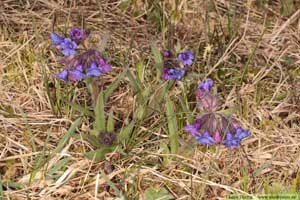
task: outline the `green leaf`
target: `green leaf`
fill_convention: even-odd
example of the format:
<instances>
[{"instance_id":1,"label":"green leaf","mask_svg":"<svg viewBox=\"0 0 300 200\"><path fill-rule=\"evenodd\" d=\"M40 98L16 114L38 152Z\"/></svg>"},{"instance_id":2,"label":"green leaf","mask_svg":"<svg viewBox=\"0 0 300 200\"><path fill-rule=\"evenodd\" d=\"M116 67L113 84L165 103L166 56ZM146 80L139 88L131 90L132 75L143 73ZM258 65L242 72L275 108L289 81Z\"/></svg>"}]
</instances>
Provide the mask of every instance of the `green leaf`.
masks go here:
<instances>
[{"instance_id":1,"label":"green leaf","mask_svg":"<svg viewBox=\"0 0 300 200\"><path fill-rule=\"evenodd\" d=\"M153 112L153 110L157 110L159 111L161 107L161 104L163 100L172 86L173 86L175 82L173 81L169 81L160 86L160 88L156 90L154 94L151 96L149 104L149 107L152 108L152 111L149 111L146 116L147 117L149 117Z\"/></svg>"},{"instance_id":2,"label":"green leaf","mask_svg":"<svg viewBox=\"0 0 300 200\"><path fill-rule=\"evenodd\" d=\"M88 159L93 160L96 162L98 162L102 161L105 157L106 154L112 152L112 147L103 147L101 148L100 148L94 151L92 151L85 153L85 155Z\"/></svg>"},{"instance_id":3,"label":"green leaf","mask_svg":"<svg viewBox=\"0 0 300 200\"><path fill-rule=\"evenodd\" d=\"M224 114L227 115L231 115L235 113L238 109L235 107L236 108L231 108L218 111L218 113Z\"/></svg>"},{"instance_id":4,"label":"green leaf","mask_svg":"<svg viewBox=\"0 0 300 200\"><path fill-rule=\"evenodd\" d=\"M176 154L178 151L179 144L178 137L178 129L176 115L174 111L174 105L172 101L170 99L168 95L166 98L166 112L168 125L169 137L170 141L171 151L172 154Z\"/></svg>"},{"instance_id":5,"label":"green leaf","mask_svg":"<svg viewBox=\"0 0 300 200\"><path fill-rule=\"evenodd\" d=\"M92 112L86 108L78 104L70 103L72 102L67 102L69 106L70 105L74 110L76 110L81 113L82 113L87 116L92 117L94 116Z\"/></svg>"},{"instance_id":6,"label":"green leaf","mask_svg":"<svg viewBox=\"0 0 300 200\"><path fill-rule=\"evenodd\" d=\"M161 152L164 154L170 154L170 151L168 145L165 143L161 143L160 146ZM163 166L167 167L169 165L170 161L169 156L167 155L163 155Z\"/></svg>"},{"instance_id":7,"label":"green leaf","mask_svg":"<svg viewBox=\"0 0 300 200\"><path fill-rule=\"evenodd\" d=\"M120 143L124 141L126 144L128 140L129 140L132 133L135 125L135 121L131 121L131 123L126 127L121 129L121 130L118 136L118 143Z\"/></svg>"},{"instance_id":8,"label":"green leaf","mask_svg":"<svg viewBox=\"0 0 300 200\"><path fill-rule=\"evenodd\" d=\"M113 81L113 83L109 85L109 86L104 92L104 102L107 102L108 99L114 91L119 85L120 82L123 78L127 72L127 70L124 70L118 77L117 79Z\"/></svg>"},{"instance_id":9,"label":"green leaf","mask_svg":"<svg viewBox=\"0 0 300 200\"><path fill-rule=\"evenodd\" d=\"M136 66L137 74L140 81L142 84L144 81L144 77L145 67L145 63L144 65L143 61L141 61L137 63Z\"/></svg>"},{"instance_id":10,"label":"green leaf","mask_svg":"<svg viewBox=\"0 0 300 200\"><path fill-rule=\"evenodd\" d=\"M107 123L107 131L109 132L113 132L114 130L114 124L113 111L111 110L109 114L108 120Z\"/></svg>"},{"instance_id":11,"label":"green leaf","mask_svg":"<svg viewBox=\"0 0 300 200\"><path fill-rule=\"evenodd\" d=\"M65 158L61 160L60 160L54 167L50 169L48 173L49 175L53 175L55 173L59 170L66 166L70 159L71 158Z\"/></svg>"},{"instance_id":12,"label":"green leaf","mask_svg":"<svg viewBox=\"0 0 300 200\"><path fill-rule=\"evenodd\" d=\"M2 187L2 192L3 192L3 186L16 189L16 190L20 190L26 187L22 184L17 182L11 181L9 181L1 182L1 179L0 182L0 200L2 196L3 198L4 194L3 193L1 195L1 189Z\"/></svg>"},{"instance_id":13,"label":"green leaf","mask_svg":"<svg viewBox=\"0 0 300 200\"><path fill-rule=\"evenodd\" d=\"M264 169L270 166L270 164L271 166L274 159L273 157L272 159L263 163L260 167L255 170L254 169L253 176L255 177Z\"/></svg>"},{"instance_id":14,"label":"green leaf","mask_svg":"<svg viewBox=\"0 0 300 200\"><path fill-rule=\"evenodd\" d=\"M155 62L156 64L154 65L156 69L157 73L157 80L160 80L160 78L162 74L163 65L163 61L161 53L154 42L153 44L152 42L151 46L151 50L154 57Z\"/></svg>"},{"instance_id":15,"label":"green leaf","mask_svg":"<svg viewBox=\"0 0 300 200\"><path fill-rule=\"evenodd\" d=\"M127 71L127 76L129 80L129 82L132 88L134 93L136 94L140 92L142 87L139 83L137 79L133 76L130 70Z\"/></svg>"},{"instance_id":16,"label":"green leaf","mask_svg":"<svg viewBox=\"0 0 300 200\"><path fill-rule=\"evenodd\" d=\"M75 134L74 133L73 138L81 140L82 139L87 141L96 148L98 148L102 147L102 143L101 145L98 141L98 138L99 132L95 130L91 130L90 134Z\"/></svg>"},{"instance_id":17,"label":"green leaf","mask_svg":"<svg viewBox=\"0 0 300 200\"><path fill-rule=\"evenodd\" d=\"M188 104L184 101L182 97L179 97L179 101L182 109L186 116L189 123L189 124L193 122L193 118L192 113L189 108Z\"/></svg>"},{"instance_id":18,"label":"green leaf","mask_svg":"<svg viewBox=\"0 0 300 200\"><path fill-rule=\"evenodd\" d=\"M106 125L105 115L104 106L104 95L102 91L98 96L95 108L94 107L95 117L95 127L94 129L98 131L106 131L105 125Z\"/></svg>"},{"instance_id":19,"label":"green leaf","mask_svg":"<svg viewBox=\"0 0 300 200\"><path fill-rule=\"evenodd\" d=\"M58 153L62 150L65 145L74 134L76 130L76 128L80 125L81 121L81 118L79 118L75 120L71 126L68 131L62 138L57 145L57 146L53 152L52 151L51 155Z\"/></svg>"},{"instance_id":20,"label":"green leaf","mask_svg":"<svg viewBox=\"0 0 300 200\"><path fill-rule=\"evenodd\" d=\"M144 195L144 199L147 200L169 200L173 199L171 195L169 193L165 188L161 188L158 190L157 190L152 187L148 188L147 188Z\"/></svg>"}]
</instances>

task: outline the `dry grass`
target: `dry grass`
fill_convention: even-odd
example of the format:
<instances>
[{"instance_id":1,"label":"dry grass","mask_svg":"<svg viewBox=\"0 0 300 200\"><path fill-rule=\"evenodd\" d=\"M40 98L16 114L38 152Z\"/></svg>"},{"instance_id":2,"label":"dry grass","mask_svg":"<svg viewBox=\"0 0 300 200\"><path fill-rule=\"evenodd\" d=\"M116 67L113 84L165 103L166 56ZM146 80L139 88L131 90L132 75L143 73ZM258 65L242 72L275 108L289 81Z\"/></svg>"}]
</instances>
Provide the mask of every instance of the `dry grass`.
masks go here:
<instances>
[{"instance_id":1,"label":"dry grass","mask_svg":"<svg viewBox=\"0 0 300 200\"><path fill-rule=\"evenodd\" d=\"M228 193L256 194L266 192L275 188L285 191L300 190L300 68L300 10L295 9L283 17L279 0L273 1L265 8L258 8L253 1L239 1L235 3L225 0L184 0L180 3L177 14L175 31L163 29L153 15L158 8L167 16L171 15L173 1L147 1L143 3L139 0L125 11L120 9L119 1L79 1L3 0L0 4L0 138L0 173L4 199L116 199L116 194L101 175L101 171L105 171L113 183L130 199L142 199L145 190L150 186L159 188L163 186L177 199L222 199ZM59 84L52 75L59 70L49 38L54 26L56 30L83 24L92 31L95 43L107 32L110 36L107 55L112 58L113 72L101 79L100 87L104 87L115 79L125 66L132 68L143 58L148 64L147 77L151 72L151 57L150 44L153 40L165 48L167 41L180 41L181 45L193 50L198 55L192 70L201 78L210 76L216 80L219 92L224 101L224 106L234 106L238 108L236 114L246 127L250 127L252 137L243 143L243 149L229 150L222 147L205 151L205 147L188 148L183 145L178 155L166 155L160 148L161 143L168 143L165 127L166 120L164 115L156 114L138 128L135 147L117 160L113 155L108 155L106 161L95 163L84 157L83 153L92 148L88 142L73 138L54 156L49 156L79 113L63 102L59 102L58 93L74 103L90 102L84 86L76 87ZM107 107L115 112L118 121L122 122L130 116L135 108L135 99L129 85L125 80L112 96ZM44 158L47 162L39 170L35 170L36 163L44 148L46 152ZM51 101L58 103L62 106L62 115L57 115L53 112ZM81 133L88 133L90 124L86 119L77 131ZM48 95L45 88L45 75L54 86ZM162 159L166 156L174 158L170 164L162 165ZM31 172L37 173L33 181L29 184ZM180 92L177 87L171 95L175 98ZM186 133L180 132L180 138L187 138Z\"/></svg>"}]
</instances>

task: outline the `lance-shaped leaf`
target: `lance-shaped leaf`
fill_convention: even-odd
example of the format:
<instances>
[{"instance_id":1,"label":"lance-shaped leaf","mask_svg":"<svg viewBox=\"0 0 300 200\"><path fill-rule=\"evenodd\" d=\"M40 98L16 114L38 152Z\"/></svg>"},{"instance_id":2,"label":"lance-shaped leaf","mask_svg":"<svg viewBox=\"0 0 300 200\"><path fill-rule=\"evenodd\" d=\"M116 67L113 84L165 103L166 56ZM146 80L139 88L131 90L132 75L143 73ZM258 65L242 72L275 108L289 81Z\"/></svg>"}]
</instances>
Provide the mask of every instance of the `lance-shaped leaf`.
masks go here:
<instances>
[{"instance_id":1,"label":"lance-shaped leaf","mask_svg":"<svg viewBox=\"0 0 300 200\"><path fill-rule=\"evenodd\" d=\"M170 141L171 153L176 154L178 151L179 144L178 137L178 129L176 115L174 109L174 105L172 101L170 99L168 95L166 98L166 111L168 125L169 139Z\"/></svg>"},{"instance_id":2,"label":"lance-shaped leaf","mask_svg":"<svg viewBox=\"0 0 300 200\"><path fill-rule=\"evenodd\" d=\"M161 53L157 47L153 42L151 45L151 47L152 53L154 57L155 63L155 65L154 65L156 69L157 73L157 80L160 80L160 78L162 74L163 65L163 61Z\"/></svg>"},{"instance_id":3,"label":"lance-shaped leaf","mask_svg":"<svg viewBox=\"0 0 300 200\"><path fill-rule=\"evenodd\" d=\"M94 107L95 119L95 125L94 129L97 131L106 131L106 126L105 128L106 122L105 118L104 103L104 95L102 91L98 96L95 108Z\"/></svg>"},{"instance_id":4,"label":"lance-shaped leaf","mask_svg":"<svg viewBox=\"0 0 300 200\"><path fill-rule=\"evenodd\" d=\"M109 132L113 132L114 130L114 122L113 115L113 111L111 110L109 114L108 120L107 123L107 131Z\"/></svg>"},{"instance_id":5,"label":"lance-shaped leaf","mask_svg":"<svg viewBox=\"0 0 300 200\"><path fill-rule=\"evenodd\" d=\"M102 161L105 157L106 154L111 152L113 151L115 147L111 146L113 147L102 147L96 150L87 152L86 154L85 152L85 155L87 158L96 162L98 162Z\"/></svg>"},{"instance_id":6,"label":"lance-shaped leaf","mask_svg":"<svg viewBox=\"0 0 300 200\"><path fill-rule=\"evenodd\" d=\"M137 75L141 83L145 82L144 81L145 67L145 65L143 61L141 61L137 63L136 66Z\"/></svg>"},{"instance_id":7,"label":"lance-shaped leaf","mask_svg":"<svg viewBox=\"0 0 300 200\"><path fill-rule=\"evenodd\" d=\"M122 128L118 136L118 143L125 142L126 144L128 140L129 140L132 133L135 125L135 121L131 121L129 125L126 127Z\"/></svg>"}]
</instances>

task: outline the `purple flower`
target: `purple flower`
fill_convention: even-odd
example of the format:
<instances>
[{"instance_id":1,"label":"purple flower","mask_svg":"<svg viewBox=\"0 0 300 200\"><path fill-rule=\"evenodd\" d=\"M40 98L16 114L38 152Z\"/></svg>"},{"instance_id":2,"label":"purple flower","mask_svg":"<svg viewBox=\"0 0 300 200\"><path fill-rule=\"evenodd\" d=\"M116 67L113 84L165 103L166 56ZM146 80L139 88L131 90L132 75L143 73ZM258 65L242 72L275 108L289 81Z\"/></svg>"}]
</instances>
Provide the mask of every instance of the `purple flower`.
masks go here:
<instances>
[{"instance_id":1,"label":"purple flower","mask_svg":"<svg viewBox=\"0 0 300 200\"><path fill-rule=\"evenodd\" d=\"M111 65L107 64L105 60L102 58L100 60L99 58L100 68L100 69L102 73L106 73L110 71L111 69Z\"/></svg>"},{"instance_id":2,"label":"purple flower","mask_svg":"<svg viewBox=\"0 0 300 200\"><path fill-rule=\"evenodd\" d=\"M64 40L64 38L62 38L59 34L55 33L51 33L50 37L52 42L52 44L56 46L61 44Z\"/></svg>"},{"instance_id":3,"label":"purple flower","mask_svg":"<svg viewBox=\"0 0 300 200\"><path fill-rule=\"evenodd\" d=\"M221 143L223 144L227 147L233 149L231 148L236 148L240 146L240 141L242 141L237 138L232 136L232 134L228 131L226 135L226 139Z\"/></svg>"},{"instance_id":4,"label":"purple flower","mask_svg":"<svg viewBox=\"0 0 300 200\"><path fill-rule=\"evenodd\" d=\"M103 73L101 71L95 62L93 62L87 70L86 76L89 77L93 77L91 76L98 77Z\"/></svg>"},{"instance_id":5,"label":"purple flower","mask_svg":"<svg viewBox=\"0 0 300 200\"><path fill-rule=\"evenodd\" d=\"M240 128L236 128L236 133L234 137L239 140L242 140L246 138L250 137L249 130L250 129L243 129L239 127Z\"/></svg>"},{"instance_id":6,"label":"purple flower","mask_svg":"<svg viewBox=\"0 0 300 200\"><path fill-rule=\"evenodd\" d=\"M184 70L180 68L164 68L163 72L162 79L167 80L181 80L185 74L186 73L185 70Z\"/></svg>"},{"instance_id":7,"label":"purple flower","mask_svg":"<svg viewBox=\"0 0 300 200\"><path fill-rule=\"evenodd\" d=\"M73 40L78 40L76 41L81 40L83 39L83 34L84 34L83 32L80 28L76 27L74 28L70 31L70 38Z\"/></svg>"},{"instance_id":8,"label":"purple flower","mask_svg":"<svg viewBox=\"0 0 300 200\"><path fill-rule=\"evenodd\" d=\"M76 67L75 69L71 69L69 70L68 79L69 80L73 82L79 81L83 79L84 77L83 71L83 67L81 64L77 66Z\"/></svg>"},{"instance_id":9,"label":"purple flower","mask_svg":"<svg viewBox=\"0 0 300 200\"><path fill-rule=\"evenodd\" d=\"M193 53L190 51L184 51L178 54L178 58L182 64L187 65L192 65L194 57Z\"/></svg>"},{"instance_id":10,"label":"purple flower","mask_svg":"<svg viewBox=\"0 0 300 200\"><path fill-rule=\"evenodd\" d=\"M163 57L168 58L171 56L171 52L168 50L164 50L162 54L163 54Z\"/></svg>"},{"instance_id":11,"label":"purple flower","mask_svg":"<svg viewBox=\"0 0 300 200\"><path fill-rule=\"evenodd\" d=\"M61 72L57 74L56 73L56 78L60 79L64 81L70 81L74 82L82 80L84 77L83 71L83 67L82 65L78 65L75 69L68 69L70 70L65 69Z\"/></svg>"},{"instance_id":12,"label":"purple flower","mask_svg":"<svg viewBox=\"0 0 300 200\"><path fill-rule=\"evenodd\" d=\"M198 88L201 90L208 92L210 92L210 91L213 86L213 80L209 78L207 79L203 82L199 83Z\"/></svg>"},{"instance_id":13,"label":"purple flower","mask_svg":"<svg viewBox=\"0 0 300 200\"><path fill-rule=\"evenodd\" d=\"M77 48L77 44L69 38L66 38L62 41L64 42L61 42L60 46L62 49L62 53L66 56L74 55L76 53L75 49Z\"/></svg>"},{"instance_id":14,"label":"purple flower","mask_svg":"<svg viewBox=\"0 0 300 200\"><path fill-rule=\"evenodd\" d=\"M221 135L219 131L216 131L214 135L214 139L215 143L220 143L222 139Z\"/></svg>"},{"instance_id":15,"label":"purple flower","mask_svg":"<svg viewBox=\"0 0 300 200\"><path fill-rule=\"evenodd\" d=\"M70 81L74 82L82 80L84 78L84 74L81 72L75 69L71 69L73 70L69 70L68 79Z\"/></svg>"},{"instance_id":16,"label":"purple flower","mask_svg":"<svg viewBox=\"0 0 300 200\"><path fill-rule=\"evenodd\" d=\"M214 145L215 143L214 139L211 137L208 131L205 131L202 136L198 137L197 140L198 143L203 145L207 145L211 146L209 145Z\"/></svg>"},{"instance_id":17,"label":"purple flower","mask_svg":"<svg viewBox=\"0 0 300 200\"><path fill-rule=\"evenodd\" d=\"M201 126L202 125L198 122L196 122L196 123L188 125L187 124L184 128L185 131L190 133L193 137L197 137L195 136L200 135L199 130Z\"/></svg>"},{"instance_id":18,"label":"purple flower","mask_svg":"<svg viewBox=\"0 0 300 200\"><path fill-rule=\"evenodd\" d=\"M63 69L63 71L59 73L56 74L55 77L64 81L67 81L68 75L68 71L65 69Z\"/></svg>"}]
</instances>

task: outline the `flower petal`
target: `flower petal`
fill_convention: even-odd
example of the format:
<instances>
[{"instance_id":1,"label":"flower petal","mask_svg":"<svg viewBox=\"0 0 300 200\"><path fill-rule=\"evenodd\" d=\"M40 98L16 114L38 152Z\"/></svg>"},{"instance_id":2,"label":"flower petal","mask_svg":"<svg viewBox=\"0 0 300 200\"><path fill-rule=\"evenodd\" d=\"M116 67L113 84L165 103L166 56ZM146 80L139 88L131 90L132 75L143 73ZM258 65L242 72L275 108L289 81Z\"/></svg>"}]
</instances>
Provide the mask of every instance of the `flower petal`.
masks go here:
<instances>
[{"instance_id":1,"label":"flower petal","mask_svg":"<svg viewBox=\"0 0 300 200\"><path fill-rule=\"evenodd\" d=\"M56 74L55 77L64 81L67 81L68 72L65 68L62 72Z\"/></svg>"},{"instance_id":2,"label":"flower petal","mask_svg":"<svg viewBox=\"0 0 300 200\"><path fill-rule=\"evenodd\" d=\"M107 64L103 65L100 67L102 73L106 73L110 71L111 69L111 65Z\"/></svg>"},{"instance_id":3,"label":"flower petal","mask_svg":"<svg viewBox=\"0 0 300 200\"><path fill-rule=\"evenodd\" d=\"M236 131L235 138L239 140L240 140L250 137L250 134L248 133L249 131L249 129L243 130L245 129L239 128L237 128Z\"/></svg>"},{"instance_id":4,"label":"flower petal","mask_svg":"<svg viewBox=\"0 0 300 200\"><path fill-rule=\"evenodd\" d=\"M98 77L103 73L101 71L95 62L93 62L87 70L86 76L91 77L93 76Z\"/></svg>"},{"instance_id":5,"label":"flower petal","mask_svg":"<svg viewBox=\"0 0 300 200\"><path fill-rule=\"evenodd\" d=\"M69 69L68 80L74 82L82 80L84 78L84 74L78 70L74 69L70 70Z\"/></svg>"},{"instance_id":6,"label":"flower petal","mask_svg":"<svg viewBox=\"0 0 300 200\"><path fill-rule=\"evenodd\" d=\"M52 42L52 44L56 46L61 44L64 40L64 38L62 38L59 34L55 33L51 33L50 37Z\"/></svg>"}]
</instances>

